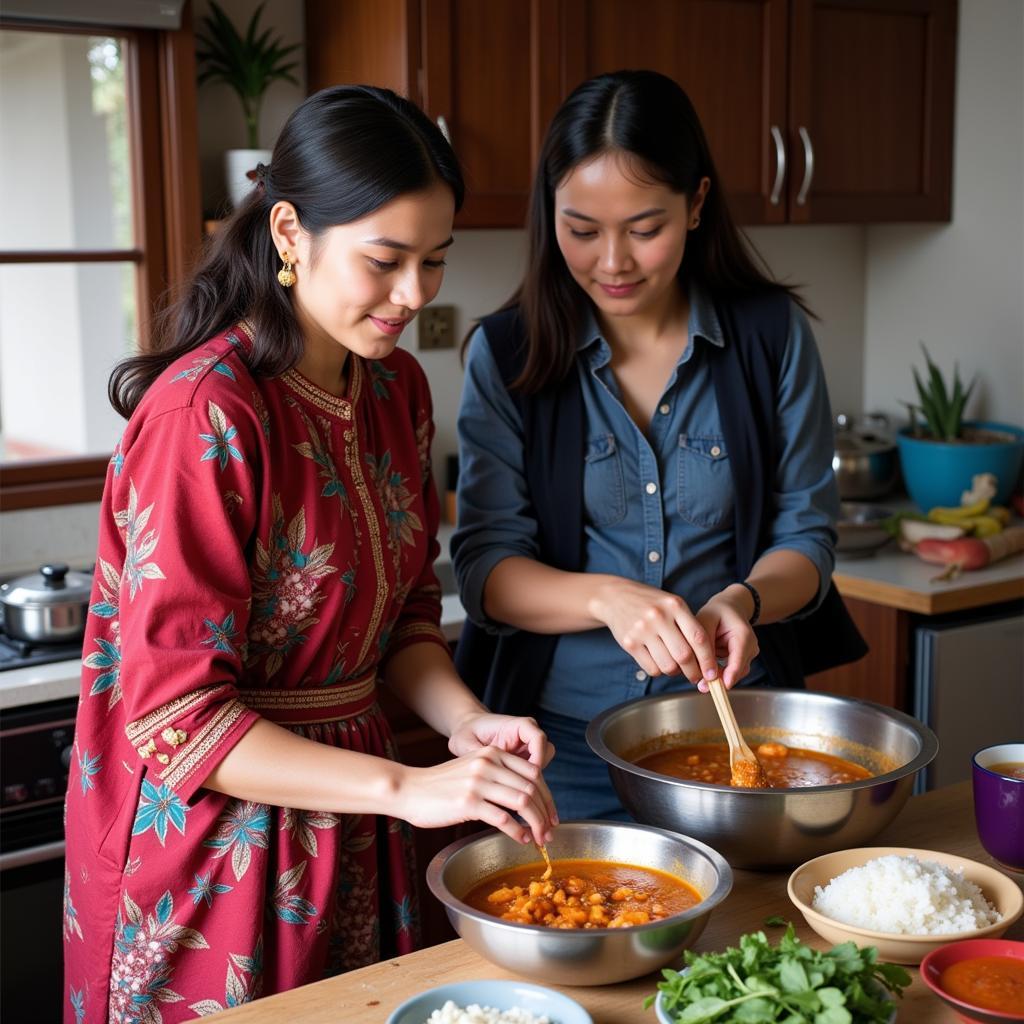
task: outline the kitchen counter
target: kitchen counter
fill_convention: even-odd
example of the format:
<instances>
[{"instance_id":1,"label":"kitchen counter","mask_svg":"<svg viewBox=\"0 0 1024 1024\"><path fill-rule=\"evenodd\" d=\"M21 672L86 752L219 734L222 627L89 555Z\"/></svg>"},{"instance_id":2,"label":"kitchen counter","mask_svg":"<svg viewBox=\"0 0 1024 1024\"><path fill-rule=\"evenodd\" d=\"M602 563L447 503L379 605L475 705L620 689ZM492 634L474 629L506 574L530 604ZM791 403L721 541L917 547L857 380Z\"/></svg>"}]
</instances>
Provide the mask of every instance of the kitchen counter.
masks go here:
<instances>
[{"instance_id":1,"label":"kitchen counter","mask_svg":"<svg viewBox=\"0 0 1024 1024\"><path fill-rule=\"evenodd\" d=\"M934 581L943 569L900 550L893 541L873 556L858 558L838 557L833 575L837 588L844 597L855 598L891 608L928 615L964 610L1024 597L1024 554L1017 554L980 570L964 572L952 580Z\"/></svg>"},{"instance_id":2,"label":"kitchen counter","mask_svg":"<svg viewBox=\"0 0 1024 1024\"><path fill-rule=\"evenodd\" d=\"M486 962L459 939L217 1014L208 1019L225 1024L276 1024L282 1020L297 1024L380 1024L402 1001L426 989L454 981L520 977ZM875 840L875 845L896 845L944 851L994 865L979 843L974 828L970 784L963 783L912 798L894 823ZM830 947L805 925L786 896L787 873L762 873L737 870L731 895L713 914L695 946L698 951L721 949L736 942L741 934L762 928L765 917L778 914L793 920L801 939L822 950ZM659 973L639 979L603 987L554 986L583 1005L597 1024L654 1024L654 1010L643 1011L643 999L655 991ZM953 1024L958 1018L921 983L917 968L909 968L914 980L898 1007L899 1024ZM1024 939L1024 919L1010 928L1007 938ZM775 942L782 931L769 930Z\"/></svg>"}]
</instances>

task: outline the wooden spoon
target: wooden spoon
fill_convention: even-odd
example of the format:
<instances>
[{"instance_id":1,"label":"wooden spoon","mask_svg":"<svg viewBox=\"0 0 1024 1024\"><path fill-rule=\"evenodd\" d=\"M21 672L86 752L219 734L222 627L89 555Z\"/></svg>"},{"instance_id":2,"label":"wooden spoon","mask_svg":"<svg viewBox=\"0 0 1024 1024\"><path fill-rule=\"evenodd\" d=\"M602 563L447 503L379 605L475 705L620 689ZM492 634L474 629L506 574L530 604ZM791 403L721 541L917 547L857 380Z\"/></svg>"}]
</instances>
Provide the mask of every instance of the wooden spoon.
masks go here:
<instances>
[{"instance_id":1,"label":"wooden spoon","mask_svg":"<svg viewBox=\"0 0 1024 1024\"><path fill-rule=\"evenodd\" d=\"M709 689L725 733L729 748L731 775L731 785L735 787L750 788L771 788L763 768L741 734L723 682L719 677L709 683Z\"/></svg>"}]
</instances>

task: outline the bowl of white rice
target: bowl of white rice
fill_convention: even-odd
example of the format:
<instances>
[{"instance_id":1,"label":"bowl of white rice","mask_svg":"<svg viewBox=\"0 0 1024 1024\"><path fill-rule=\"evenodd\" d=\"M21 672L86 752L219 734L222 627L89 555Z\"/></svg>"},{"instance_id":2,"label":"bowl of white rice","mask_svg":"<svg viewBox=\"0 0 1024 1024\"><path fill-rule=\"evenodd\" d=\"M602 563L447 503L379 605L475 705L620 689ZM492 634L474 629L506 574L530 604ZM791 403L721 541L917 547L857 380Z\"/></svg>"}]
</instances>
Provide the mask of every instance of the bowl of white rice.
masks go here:
<instances>
[{"instance_id":1,"label":"bowl of white rice","mask_svg":"<svg viewBox=\"0 0 1024 1024\"><path fill-rule=\"evenodd\" d=\"M904 964L917 964L930 951L952 941L977 938L995 938L1003 934L1024 912L1024 895L1018 885L1000 871L979 862L935 851L895 847L875 847L839 851L812 859L793 871L786 890L811 929L831 943L853 941L858 947L877 946L880 958Z\"/></svg>"},{"instance_id":2,"label":"bowl of white rice","mask_svg":"<svg viewBox=\"0 0 1024 1024\"><path fill-rule=\"evenodd\" d=\"M387 1017L387 1024L593 1024L592 1018L582 1006L574 1000L550 988L520 981L496 979L456 982L443 985L421 992L402 1003Z\"/></svg>"}]
</instances>

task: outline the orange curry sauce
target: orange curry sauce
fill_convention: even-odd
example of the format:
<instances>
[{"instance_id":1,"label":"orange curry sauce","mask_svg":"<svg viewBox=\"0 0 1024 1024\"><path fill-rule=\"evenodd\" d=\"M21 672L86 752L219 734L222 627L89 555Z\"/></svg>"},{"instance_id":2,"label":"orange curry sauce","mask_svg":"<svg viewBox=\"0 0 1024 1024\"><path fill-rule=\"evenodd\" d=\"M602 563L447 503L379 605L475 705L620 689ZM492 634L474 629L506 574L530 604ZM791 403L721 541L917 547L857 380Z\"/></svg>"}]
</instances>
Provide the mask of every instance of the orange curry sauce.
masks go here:
<instances>
[{"instance_id":1,"label":"orange curry sauce","mask_svg":"<svg viewBox=\"0 0 1024 1024\"><path fill-rule=\"evenodd\" d=\"M837 784L871 777L872 773L859 764L822 752L796 747L788 747L780 743L761 743L755 752L772 788L793 788ZM643 757L636 761L638 767L683 780L725 785L730 785L731 775L728 744L723 743L678 745Z\"/></svg>"},{"instance_id":2,"label":"orange curry sauce","mask_svg":"<svg viewBox=\"0 0 1024 1024\"><path fill-rule=\"evenodd\" d=\"M943 970L939 978L940 987L951 996L973 1006L995 1011L1024 1014L1024 960L1001 956L988 956L963 960L953 964Z\"/></svg>"},{"instance_id":3,"label":"orange curry sauce","mask_svg":"<svg viewBox=\"0 0 1024 1024\"><path fill-rule=\"evenodd\" d=\"M554 861L554 874L546 881L541 878L541 864L527 865L492 875L476 884L462 900L474 909L512 922L564 929L620 928L649 923L682 912L699 903L702 898L695 888L678 878L655 869L598 860L567 859Z\"/></svg>"}]
</instances>

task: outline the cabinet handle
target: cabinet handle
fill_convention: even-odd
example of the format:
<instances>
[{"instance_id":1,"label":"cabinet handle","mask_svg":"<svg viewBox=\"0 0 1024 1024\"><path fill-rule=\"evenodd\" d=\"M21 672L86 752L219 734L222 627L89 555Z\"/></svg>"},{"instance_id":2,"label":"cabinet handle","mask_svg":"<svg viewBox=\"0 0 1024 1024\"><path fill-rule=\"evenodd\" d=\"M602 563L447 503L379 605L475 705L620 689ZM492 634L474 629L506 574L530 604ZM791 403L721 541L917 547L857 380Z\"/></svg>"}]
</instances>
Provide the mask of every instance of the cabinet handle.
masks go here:
<instances>
[{"instance_id":1,"label":"cabinet handle","mask_svg":"<svg viewBox=\"0 0 1024 1024\"><path fill-rule=\"evenodd\" d=\"M436 120L436 122L446 141L451 145L452 143L450 132L447 120L443 115L439 115Z\"/></svg>"},{"instance_id":2,"label":"cabinet handle","mask_svg":"<svg viewBox=\"0 0 1024 1024\"><path fill-rule=\"evenodd\" d=\"M783 136L778 126L772 125L770 129L775 146L776 156L776 173L770 196L770 202L773 206L779 204L781 193L786 171L786 156Z\"/></svg>"},{"instance_id":3,"label":"cabinet handle","mask_svg":"<svg viewBox=\"0 0 1024 1024\"><path fill-rule=\"evenodd\" d=\"M814 175L814 150L808 132L803 126L799 126L798 131L804 150L804 175L796 200L797 205L804 205Z\"/></svg>"}]
</instances>

